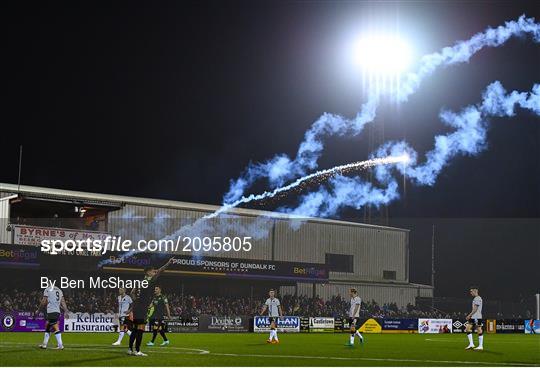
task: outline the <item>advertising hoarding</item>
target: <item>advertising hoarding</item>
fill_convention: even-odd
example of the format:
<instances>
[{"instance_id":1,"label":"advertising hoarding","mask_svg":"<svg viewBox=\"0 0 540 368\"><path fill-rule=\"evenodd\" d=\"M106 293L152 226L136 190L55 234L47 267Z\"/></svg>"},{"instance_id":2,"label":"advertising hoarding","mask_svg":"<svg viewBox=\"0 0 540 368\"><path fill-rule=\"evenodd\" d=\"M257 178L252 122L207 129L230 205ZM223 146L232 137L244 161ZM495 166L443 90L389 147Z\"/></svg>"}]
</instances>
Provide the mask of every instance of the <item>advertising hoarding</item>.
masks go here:
<instances>
[{"instance_id":1,"label":"advertising hoarding","mask_svg":"<svg viewBox=\"0 0 540 368\"><path fill-rule=\"evenodd\" d=\"M335 324L335 319L332 317L310 317L309 320L309 331L312 332L334 332Z\"/></svg>"},{"instance_id":2,"label":"advertising hoarding","mask_svg":"<svg viewBox=\"0 0 540 368\"><path fill-rule=\"evenodd\" d=\"M44 332L46 327L47 322L43 313L41 313L35 316L33 312L25 311L6 311L0 310L0 332ZM59 319L59 327L62 331L64 319L62 314Z\"/></svg>"},{"instance_id":3,"label":"advertising hoarding","mask_svg":"<svg viewBox=\"0 0 540 368\"><path fill-rule=\"evenodd\" d=\"M234 316L228 317L208 316L204 315L199 318L199 326L198 331L203 332L249 332L249 322L250 318L247 316Z\"/></svg>"},{"instance_id":4,"label":"advertising hoarding","mask_svg":"<svg viewBox=\"0 0 540 368\"><path fill-rule=\"evenodd\" d=\"M167 320L167 330L170 332L197 332L199 329L199 317L183 317L179 319Z\"/></svg>"},{"instance_id":5,"label":"advertising hoarding","mask_svg":"<svg viewBox=\"0 0 540 368\"><path fill-rule=\"evenodd\" d=\"M118 320L114 314L95 313L91 314L87 313L73 313L68 316L69 317L64 319L64 332L114 332L117 330Z\"/></svg>"},{"instance_id":6,"label":"advertising hoarding","mask_svg":"<svg viewBox=\"0 0 540 368\"><path fill-rule=\"evenodd\" d=\"M300 317L294 316L284 316L282 317L276 317L278 331L283 332L300 332ZM269 317L265 316L254 316L254 332L270 332L270 321Z\"/></svg>"},{"instance_id":7,"label":"advertising hoarding","mask_svg":"<svg viewBox=\"0 0 540 368\"><path fill-rule=\"evenodd\" d=\"M431 333L429 334L438 333L452 333L452 319L425 319L423 318L418 320L418 333Z\"/></svg>"},{"instance_id":8,"label":"advertising hoarding","mask_svg":"<svg viewBox=\"0 0 540 368\"><path fill-rule=\"evenodd\" d=\"M382 320L382 333L418 333L418 319L404 319L390 318L386 318Z\"/></svg>"}]
</instances>

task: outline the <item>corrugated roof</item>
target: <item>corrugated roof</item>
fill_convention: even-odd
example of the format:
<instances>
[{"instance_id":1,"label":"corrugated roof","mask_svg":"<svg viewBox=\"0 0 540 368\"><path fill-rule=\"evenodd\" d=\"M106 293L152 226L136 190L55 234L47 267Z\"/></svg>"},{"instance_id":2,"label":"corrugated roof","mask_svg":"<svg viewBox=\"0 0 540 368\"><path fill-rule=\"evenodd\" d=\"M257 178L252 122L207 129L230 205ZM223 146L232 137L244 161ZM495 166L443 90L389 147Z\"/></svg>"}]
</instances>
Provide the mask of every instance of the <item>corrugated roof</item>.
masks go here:
<instances>
[{"instance_id":1,"label":"corrugated roof","mask_svg":"<svg viewBox=\"0 0 540 368\"><path fill-rule=\"evenodd\" d=\"M23 185L0 183L0 192L5 192L50 199L58 199L76 201L81 201L109 206L121 206L128 204L139 205L153 207L170 208L214 212L221 207L218 205L213 205L158 199L86 192L42 187ZM375 225L352 222L318 218L305 218L310 222L318 222L330 224L367 227L399 231L409 231L404 229ZM239 215L254 216L264 216L285 219L292 218L286 214L281 213L239 208L235 208L226 212Z\"/></svg>"}]
</instances>

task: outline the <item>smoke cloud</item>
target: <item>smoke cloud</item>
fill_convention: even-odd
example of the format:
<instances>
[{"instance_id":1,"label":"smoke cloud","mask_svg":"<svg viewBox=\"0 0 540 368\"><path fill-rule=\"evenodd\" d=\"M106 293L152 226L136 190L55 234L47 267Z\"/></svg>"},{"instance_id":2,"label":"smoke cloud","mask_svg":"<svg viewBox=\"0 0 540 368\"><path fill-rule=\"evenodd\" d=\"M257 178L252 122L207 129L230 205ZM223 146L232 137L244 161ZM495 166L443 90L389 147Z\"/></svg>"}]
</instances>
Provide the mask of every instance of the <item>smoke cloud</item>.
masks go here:
<instances>
[{"instance_id":1,"label":"smoke cloud","mask_svg":"<svg viewBox=\"0 0 540 368\"><path fill-rule=\"evenodd\" d=\"M286 182L318 168L318 161L324 149L324 138L331 136L355 136L361 133L365 125L373 121L381 98L386 91L382 90L371 93L358 114L353 118L347 118L337 114L325 113L318 119L304 135L304 139L300 144L295 158L292 159L285 154L280 154L265 162L261 163L250 164L239 178L231 181L229 190L224 196L224 203L230 203L238 200L252 184L259 180L267 179L270 188L276 188L281 186ZM534 42L540 42L540 24L536 23L534 18L528 18L522 15L519 19L510 21L496 28L488 28L483 32L476 34L467 40L458 42L453 46L444 48L438 52L423 56L420 60L420 64L416 72L407 74L401 82L399 88L392 97L399 102L405 102L411 94L417 91L422 81L433 73L439 68L467 62L478 52L486 47L498 47L502 45L512 37L524 37L530 34Z\"/></svg>"}]
</instances>

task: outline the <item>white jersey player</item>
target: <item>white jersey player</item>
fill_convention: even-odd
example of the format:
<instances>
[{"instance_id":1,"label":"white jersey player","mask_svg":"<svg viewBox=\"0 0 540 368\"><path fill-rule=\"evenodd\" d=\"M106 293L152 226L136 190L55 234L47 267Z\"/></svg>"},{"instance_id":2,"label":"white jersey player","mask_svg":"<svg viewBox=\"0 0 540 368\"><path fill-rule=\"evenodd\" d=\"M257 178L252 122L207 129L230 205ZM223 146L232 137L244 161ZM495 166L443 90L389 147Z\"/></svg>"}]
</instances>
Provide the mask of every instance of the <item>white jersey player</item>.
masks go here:
<instances>
[{"instance_id":1,"label":"white jersey player","mask_svg":"<svg viewBox=\"0 0 540 368\"><path fill-rule=\"evenodd\" d=\"M269 292L269 298L265 302L261 311L261 315L265 315L267 311L270 323L270 334L267 343L279 344L277 332L277 318L283 316L281 304L279 300L275 296L275 292L272 288Z\"/></svg>"},{"instance_id":2,"label":"white jersey player","mask_svg":"<svg viewBox=\"0 0 540 368\"><path fill-rule=\"evenodd\" d=\"M57 349L61 350L64 349L60 330L58 325L58 321L62 308L67 314L68 310L63 295L62 290L55 286L53 287L48 287L44 290L42 299L37 311L36 314L38 314L40 309L46 306L46 318L47 322L43 342L39 347L46 350L51 332L53 332L57 341Z\"/></svg>"},{"instance_id":3,"label":"white jersey player","mask_svg":"<svg viewBox=\"0 0 540 368\"><path fill-rule=\"evenodd\" d=\"M473 349L476 350L483 350L483 324L482 313L483 301L479 294L478 287L472 286L470 289L470 294L473 298L472 304L472 308L471 312L467 316L466 331L469 343L465 350ZM473 341L473 335L472 335L474 328L478 335L478 347L475 348Z\"/></svg>"},{"instance_id":4,"label":"white jersey player","mask_svg":"<svg viewBox=\"0 0 540 368\"><path fill-rule=\"evenodd\" d=\"M350 288L350 304L349 317L350 331L351 335L350 336L350 340L348 346L354 346L355 336L359 338L361 343L363 343L363 337L358 330L360 326L360 318L361 299L358 295L356 288Z\"/></svg>"},{"instance_id":5,"label":"white jersey player","mask_svg":"<svg viewBox=\"0 0 540 368\"><path fill-rule=\"evenodd\" d=\"M120 345L123 338L126 333L130 336L131 334L130 327L131 329L131 322L129 316L131 310L131 306L133 302L130 296L126 294L125 288L120 288L118 298L118 314L119 326L118 324L119 331L119 335L117 341L111 344L115 346Z\"/></svg>"}]
</instances>

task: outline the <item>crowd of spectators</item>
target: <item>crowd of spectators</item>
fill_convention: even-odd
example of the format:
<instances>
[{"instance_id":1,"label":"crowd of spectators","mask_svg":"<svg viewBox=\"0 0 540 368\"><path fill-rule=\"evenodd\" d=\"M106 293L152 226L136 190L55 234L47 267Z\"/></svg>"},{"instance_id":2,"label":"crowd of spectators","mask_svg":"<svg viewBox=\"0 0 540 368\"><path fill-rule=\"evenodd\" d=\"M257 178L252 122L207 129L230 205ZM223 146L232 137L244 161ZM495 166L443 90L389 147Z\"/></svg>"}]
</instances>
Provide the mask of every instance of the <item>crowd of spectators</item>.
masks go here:
<instances>
[{"instance_id":1,"label":"crowd of spectators","mask_svg":"<svg viewBox=\"0 0 540 368\"><path fill-rule=\"evenodd\" d=\"M166 293L171 311L172 316L187 317L205 315L223 316L242 315L259 315L265 298L263 297L252 298L245 296L208 296L184 295L173 293ZM284 315L310 316L347 317L350 306L350 302L347 297L335 296L325 301L319 297L285 295L279 296ZM360 313L361 318L451 318L456 319L463 318L468 311L450 312L443 312L428 306L410 305L398 307L396 303L379 304L374 300L362 302ZM65 292L65 298L68 308L72 312L103 313L116 313L118 308L117 301L117 294L112 291L106 291L74 290ZM25 311L36 311L42 296L42 291L23 291L15 289L2 289L0 293L0 309L10 311L14 310ZM494 318L530 318L527 314L503 315L497 312Z\"/></svg>"},{"instance_id":2,"label":"crowd of spectators","mask_svg":"<svg viewBox=\"0 0 540 368\"><path fill-rule=\"evenodd\" d=\"M169 293L167 296L172 315L180 316L221 315L256 315L260 313L265 298L256 298L233 296L206 296L184 295ZM340 296L336 296L326 301L318 297L313 298L304 296L285 295L280 298L284 314L288 315L311 316L323 316L342 317L347 316L350 304L348 299ZM96 292L88 290L78 290L65 293L65 299L69 310L73 312L104 313L115 313L117 309L117 294L112 292ZM404 308L398 308L396 304L385 304L381 306L374 301L368 301L361 304L361 317L398 317L402 318L433 317L448 317L448 316L428 311L423 311L411 305ZM0 298L3 310L14 310L35 311L38 307L42 295L41 291L20 291L13 289L0 291Z\"/></svg>"}]
</instances>

